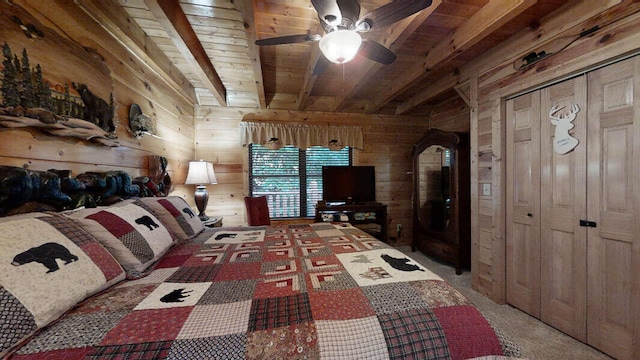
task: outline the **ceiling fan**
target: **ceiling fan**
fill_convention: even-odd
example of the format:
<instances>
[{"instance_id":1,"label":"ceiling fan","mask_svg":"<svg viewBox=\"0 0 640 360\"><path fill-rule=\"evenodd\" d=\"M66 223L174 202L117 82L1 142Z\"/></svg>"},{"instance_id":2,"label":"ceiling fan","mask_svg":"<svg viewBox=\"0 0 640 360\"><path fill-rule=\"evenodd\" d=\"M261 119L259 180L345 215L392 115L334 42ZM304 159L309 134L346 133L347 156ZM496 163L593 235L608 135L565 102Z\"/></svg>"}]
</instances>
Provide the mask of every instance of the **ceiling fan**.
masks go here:
<instances>
[{"instance_id":1,"label":"ceiling fan","mask_svg":"<svg viewBox=\"0 0 640 360\"><path fill-rule=\"evenodd\" d=\"M432 0L396 0L380 7L360 17L360 4L358 0L310 0L318 15L322 26L326 33L324 36L317 34L305 34L284 36L262 39L255 42L259 46L264 46L310 42L319 42L320 49L324 57L320 58L314 69L313 74L318 75L322 73L329 64L326 60L341 64L350 61L359 53L369 59L379 63L387 65L393 63L397 57L392 51L374 40L362 39L359 33L367 32L373 28L384 27L410 16L426 8L432 4Z\"/></svg>"}]
</instances>

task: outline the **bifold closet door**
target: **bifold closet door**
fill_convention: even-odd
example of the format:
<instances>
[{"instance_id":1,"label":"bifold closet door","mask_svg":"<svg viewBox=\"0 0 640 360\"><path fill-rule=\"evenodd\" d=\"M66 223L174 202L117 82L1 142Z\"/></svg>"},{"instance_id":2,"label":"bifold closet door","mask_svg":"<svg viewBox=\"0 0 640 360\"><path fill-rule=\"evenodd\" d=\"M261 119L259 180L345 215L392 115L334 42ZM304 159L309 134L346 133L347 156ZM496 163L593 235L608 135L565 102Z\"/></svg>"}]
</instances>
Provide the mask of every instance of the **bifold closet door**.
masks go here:
<instances>
[{"instance_id":1,"label":"bifold closet door","mask_svg":"<svg viewBox=\"0 0 640 360\"><path fill-rule=\"evenodd\" d=\"M506 239L507 249L507 302L574 337L583 341L618 359L640 359L640 57L636 56L591 72L587 74L507 101L506 145L507 149ZM556 133L558 125L551 123L552 116L564 121L574 116L569 134L579 141L576 147L563 155L553 150L553 142L562 134Z\"/></svg>"},{"instance_id":2,"label":"bifold closet door","mask_svg":"<svg viewBox=\"0 0 640 360\"><path fill-rule=\"evenodd\" d=\"M541 143L540 150L541 157L540 166L540 242L541 320L546 323L584 342L586 338L586 303L587 289L586 270L587 228L580 226L580 220L586 219L587 205L586 173L587 141L587 76L580 76L540 90L541 103L540 138ZM554 150L554 141L561 141L570 125L570 136L578 140L577 146L566 153L560 153Z\"/></svg>"},{"instance_id":3,"label":"bifold closet door","mask_svg":"<svg viewBox=\"0 0 640 360\"><path fill-rule=\"evenodd\" d=\"M588 148L588 217L597 227L588 229L588 343L619 359L640 359L640 137L640 56L632 58L589 73Z\"/></svg>"},{"instance_id":4,"label":"bifold closet door","mask_svg":"<svg viewBox=\"0 0 640 360\"><path fill-rule=\"evenodd\" d=\"M507 302L535 317L540 318L540 169L540 92L532 92L507 101L506 105L507 115L507 187L506 202L507 206L506 239L506 258Z\"/></svg>"},{"instance_id":5,"label":"bifold closet door","mask_svg":"<svg viewBox=\"0 0 640 360\"><path fill-rule=\"evenodd\" d=\"M586 214L586 76L581 76L507 101L507 277L507 302L553 326L581 340L586 341L586 231L579 222ZM579 140L578 146L569 152L561 154L554 151L554 144L556 126L551 121L551 116L567 121L575 116L570 134ZM550 110L554 107L558 110L550 114Z\"/></svg>"}]
</instances>

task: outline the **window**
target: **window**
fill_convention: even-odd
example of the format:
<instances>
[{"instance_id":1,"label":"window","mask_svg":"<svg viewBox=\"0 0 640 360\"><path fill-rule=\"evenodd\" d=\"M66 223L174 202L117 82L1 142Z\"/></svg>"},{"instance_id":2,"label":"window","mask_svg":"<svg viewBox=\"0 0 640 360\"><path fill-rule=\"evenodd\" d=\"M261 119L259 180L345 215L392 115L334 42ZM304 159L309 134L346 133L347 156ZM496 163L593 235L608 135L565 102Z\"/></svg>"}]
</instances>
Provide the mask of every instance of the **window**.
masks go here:
<instances>
[{"instance_id":1,"label":"window","mask_svg":"<svg viewBox=\"0 0 640 360\"><path fill-rule=\"evenodd\" d=\"M313 147L303 150L293 147L285 147L278 150L270 150L258 144L250 144L249 149L249 190L250 196L267 196L271 218L306 217L315 215L315 207L318 201L322 199L322 166L345 166L352 165L352 153L351 148L347 147L339 151L333 151L323 147Z\"/></svg>"}]
</instances>

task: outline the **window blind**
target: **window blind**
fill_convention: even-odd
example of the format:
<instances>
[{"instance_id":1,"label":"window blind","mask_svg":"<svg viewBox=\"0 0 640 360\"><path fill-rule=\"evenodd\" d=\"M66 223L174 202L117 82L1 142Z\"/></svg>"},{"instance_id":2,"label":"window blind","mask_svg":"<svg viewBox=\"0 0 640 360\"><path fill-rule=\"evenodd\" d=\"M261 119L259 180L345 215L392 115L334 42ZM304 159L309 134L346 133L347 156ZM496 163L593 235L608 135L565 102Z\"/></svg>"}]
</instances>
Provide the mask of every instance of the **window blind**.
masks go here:
<instances>
[{"instance_id":1,"label":"window blind","mask_svg":"<svg viewBox=\"0 0 640 360\"><path fill-rule=\"evenodd\" d=\"M351 148L347 147L339 151L333 151L319 146L303 150L293 147L286 147L276 150L271 150L257 144L250 144L249 149L249 190L250 196L267 196L271 218L309 217L314 216L316 203L322 199L322 166L346 166L351 165L352 152Z\"/></svg>"}]
</instances>

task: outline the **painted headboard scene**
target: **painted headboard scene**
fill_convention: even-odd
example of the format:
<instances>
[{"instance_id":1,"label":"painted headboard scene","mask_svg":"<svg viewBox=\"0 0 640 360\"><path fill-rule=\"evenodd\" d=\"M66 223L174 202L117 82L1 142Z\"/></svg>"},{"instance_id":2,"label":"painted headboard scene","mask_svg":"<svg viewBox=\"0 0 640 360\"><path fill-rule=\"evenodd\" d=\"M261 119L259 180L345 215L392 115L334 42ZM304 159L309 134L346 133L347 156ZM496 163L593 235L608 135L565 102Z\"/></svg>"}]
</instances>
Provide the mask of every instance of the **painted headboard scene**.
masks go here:
<instances>
[{"instance_id":1,"label":"painted headboard scene","mask_svg":"<svg viewBox=\"0 0 640 360\"><path fill-rule=\"evenodd\" d=\"M114 99L114 86L110 71L104 62L102 56L94 49L89 49L61 38L41 25L29 14L14 6L8 17L10 23L2 25L7 29L23 30L17 34L19 41L15 41L15 36L7 36L2 46L2 105L0 109L0 125L10 128L25 127L35 127L55 135L74 137L97 142L109 146L118 146L118 141L115 132L118 121ZM76 64L75 69L64 64L70 60Z\"/></svg>"}]
</instances>

